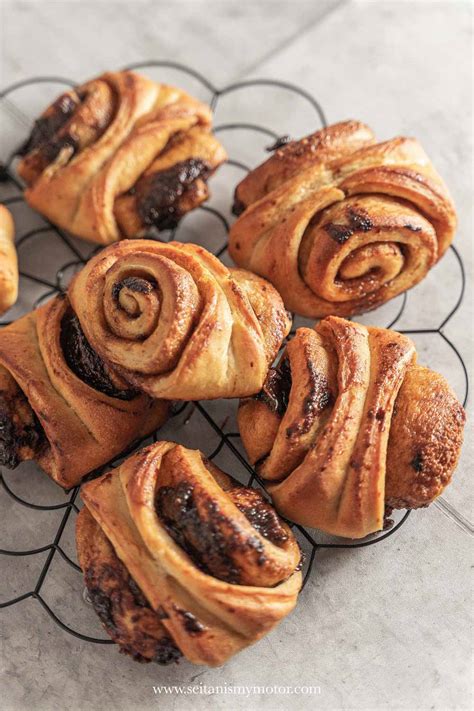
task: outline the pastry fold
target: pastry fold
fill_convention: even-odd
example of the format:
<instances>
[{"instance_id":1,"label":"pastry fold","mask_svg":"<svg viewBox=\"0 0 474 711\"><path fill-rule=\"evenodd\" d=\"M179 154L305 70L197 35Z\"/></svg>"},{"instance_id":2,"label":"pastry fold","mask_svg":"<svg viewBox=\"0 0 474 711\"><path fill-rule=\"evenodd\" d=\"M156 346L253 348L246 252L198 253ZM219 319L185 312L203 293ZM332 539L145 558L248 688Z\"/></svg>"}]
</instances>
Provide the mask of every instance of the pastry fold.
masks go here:
<instances>
[{"instance_id":1,"label":"pastry fold","mask_svg":"<svg viewBox=\"0 0 474 711\"><path fill-rule=\"evenodd\" d=\"M29 204L56 224L89 241L105 244L127 237L136 237L153 227L164 229L175 226L182 216L208 198L207 178L226 158L225 151L211 132L212 113L209 107L177 88L154 82L133 72L124 71L106 73L60 96L38 119L29 138L20 150L19 174L26 183L25 197Z\"/></svg>"},{"instance_id":2,"label":"pastry fold","mask_svg":"<svg viewBox=\"0 0 474 711\"><path fill-rule=\"evenodd\" d=\"M234 210L240 216L230 230L229 253L237 264L266 278L279 290L287 307L294 312L314 319L330 315L347 316L371 310L417 284L444 253L452 241L456 225L456 212L449 192L416 139L400 137L379 144L368 127L356 121L349 121L331 126L303 139L280 148L263 164L250 173L236 188Z\"/></svg>"},{"instance_id":3,"label":"pastry fold","mask_svg":"<svg viewBox=\"0 0 474 711\"><path fill-rule=\"evenodd\" d=\"M13 468L24 460L35 459L45 472L62 486L68 488L78 483L83 476L121 453L133 443L151 433L163 423L167 417L168 405L132 390L107 369L89 346L66 297L55 297L50 302L0 330L0 464Z\"/></svg>"},{"instance_id":4,"label":"pastry fold","mask_svg":"<svg viewBox=\"0 0 474 711\"><path fill-rule=\"evenodd\" d=\"M158 442L133 455L116 469L83 486L82 495L85 505L77 520L77 545L79 558L91 599L107 631L123 650L141 661L168 662L182 655L195 664L218 665L268 632L293 609L302 583L299 547L290 530L259 492L241 486L203 457L201 453L170 442Z\"/></svg>"},{"instance_id":5,"label":"pastry fold","mask_svg":"<svg viewBox=\"0 0 474 711\"><path fill-rule=\"evenodd\" d=\"M292 521L321 529L331 534L353 538L360 538L382 529L387 509L424 507L431 503L449 483L457 464L463 439L464 411L445 379L439 374L417 364L415 347L409 338L394 331L364 326L336 317L327 317L313 329L301 328L289 343L277 367L270 371L263 389L255 398L242 401L238 416L241 437L251 462L256 463L259 473L268 483L267 488L278 511Z\"/></svg>"},{"instance_id":6,"label":"pastry fold","mask_svg":"<svg viewBox=\"0 0 474 711\"><path fill-rule=\"evenodd\" d=\"M19 279L17 255L14 240L14 223L10 211L4 206L0 204L0 315L7 311L16 302L18 295L18 285Z\"/></svg>"},{"instance_id":7,"label":"pastry fold","mask_svg":"<svg viewBox=\"0 0 474 711\"><path fill-rule=\"evenodd\" d=\"M87 338L94 350L109 367L120 373L128 383L155 398L188 400L243 396L256 393L261 388L270 365L290 328L290 321L278 293L270 284L250 273L240 270L230 270L200 246L173 242L166 244L150 240L127 240L110 246L88 262L69 287L69 297Z\"/></svg>"}]
</instances>

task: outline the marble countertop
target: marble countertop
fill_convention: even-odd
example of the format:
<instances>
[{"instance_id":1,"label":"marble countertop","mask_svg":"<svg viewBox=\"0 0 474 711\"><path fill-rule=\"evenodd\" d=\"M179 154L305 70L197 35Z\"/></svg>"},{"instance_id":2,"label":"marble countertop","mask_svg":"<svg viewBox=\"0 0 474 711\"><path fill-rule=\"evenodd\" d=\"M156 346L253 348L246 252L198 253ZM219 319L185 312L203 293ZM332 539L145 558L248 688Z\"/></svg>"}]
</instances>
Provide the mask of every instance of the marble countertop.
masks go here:
<instances>
[{"instance_id":1,"label":"marble countertop","mask_svg":"<svg viewBox=\"0 0 474 711\"><path fill-rule=\"evenodd\" d=\"M2 611L0 627L1 708L7 710L71 708L75 710L240 708L245 709L471 709L472 599L469 575L472 564L472 442L468 437L454 482L434 506L412 514L405 525L390 538L372 547L350 550L320 550L310 579L294 612L270 635L219 669L209 670L183 663L168 668L133 663L112 645L93 645L71 636L55 625L36 600L28 599ZM111 68L158 58L181 62L204 74L218 87L253 78L273 78L297 84L319 100L329 122L353 117L368 122L382 140L398 134L417 135L451 189L460 215L456 244L468 276L464 303L441 332L453 343L472 373L472 30L470 2L419 2L306 0L227 3L223 0L96 2L4 2L0 3L1 43L0 88L37 74L80 80ZM315 115L307 103L282 90L254 89L230 94L217 105L216 122L251 121L296 137L315 128ZM459 265L452 251L409 296L399 329L437 329L455 302L460 288ZM80 575L56 555L41 594L60 618L88 635L104 636L84 596ZM0 490L2 529L0 548L37 548L51 542L62 512L25 509ZM0 160L4 160L25 133L33 118L59 89L47 84L15 92L0 102ZM420 361L444 373L462 399L466 386L460 361L441 334L414 334ZM18 558L0 556L0 602L31 590L46 555ZM53 278L59 266L71 259L66 247L49 236L19 253L22 271ZM15 493L39 504L63 503L65 495L33 467L23 467L5 477ZM153 687L168 684L233 687L319 686L318 695L287 695L264 691L246 694L156 694ZM182 418L166 425L162 435L211 452L219 441L204 419L195 414L187 425ZM182 239L197 240L212 248L223 236L209 215L184 220ZM230 148L251 165L261 161L267 141L234 134ZM231 189L240 176L230 171L215 180L211 205L228 211ZM27 277L21 281L21 298L10 317L23 313L39 294ZM150 69L150 75L183 85L206 99L203 88L174 72ZM14 215L21 234L42 222L27 208L17 204ZM385 326L400 304L392 303L361 319L366 323ZM212 404L214 417L230 417L225 427L232 428L236 404ZM74 558L73 515L60 544ZM223 452L217 463L238 476L236 460ZM0 200L13 193L7 184L0 184ZM91 250L77 240L74 244L84 255Z\"/></svg>"}]
</instances>

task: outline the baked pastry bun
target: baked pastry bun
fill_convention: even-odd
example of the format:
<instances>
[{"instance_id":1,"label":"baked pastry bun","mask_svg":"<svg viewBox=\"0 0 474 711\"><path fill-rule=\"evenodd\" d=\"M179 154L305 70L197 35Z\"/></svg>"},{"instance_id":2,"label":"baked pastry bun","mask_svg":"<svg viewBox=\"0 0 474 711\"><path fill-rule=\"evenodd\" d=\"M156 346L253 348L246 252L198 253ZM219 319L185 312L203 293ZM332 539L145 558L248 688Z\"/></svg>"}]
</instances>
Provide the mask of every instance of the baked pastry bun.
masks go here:
<instances>
[{"instance_id":1,"label":"baked pastry bun","mask_svg":"<svg viewBox=\"0 0 474 711\"><path fill-rule=\"evenodd\" d=\"M283 340L290 330L290 321L278 293L267 281L242 270L230 270L202 247L174 242L166 244L150 240L126 240L105 249L88 262L69 287L69 297L89 343L102 360L134 387L156 398L188 400L246 396L259 391Z\"/></svg>"},{"instance_id":2,"label":"baked pastry bun","mask_svg":"<svg viewBox=\"0 0 474 711\"><path fill-rule=\"evenodd\" d=\"M230 230L229 251L236 264L268 279L280 292L287 308L306 317L319 318L329 315L348 316L373 309L417 284L444 253L452 241L456 225L455 209L448 190L416 139L402 137L378 144L372 131L362 123L349 121L330 126L307 137L278 148L268 160L249 174L236 188L234 209L240 216Z\"/></svg>"},{"instance_id":3,"label":"baked pastry bun","mask_svg":"<svg viewBox=\"0 0 474 711\"><path fill-rule=\"evenodd\" d=\"M26 183L25 197L29 204L57 225L86 240L103 244L111 243L125 237L137 237L153 227L164 229L175 226L181 217L208 198L207 178L226 158L225 150L211 133L212 114L209 107L177 88L154 82L133 72L123 71L106 73L60 96L37 120L29 138L20 150L19 174Z\"/></svg>"},{"instance_id":4,"label":"baked pastry bun","mask_svg":"<svg viewBox=\"0 0 474 711\"><path fill-rule=\"evenodd\" d=\"M153 400L132 388L108 368L91 348L67 298L58 296L39 308L0 330L0 464L13 469L23 461L34 459L59 485L68 488L78 483L83 476L117 456L132 444L154 431L167 419L168 403Z\"/></svg>"},{"instance_id":5,"label":"baked pastry bun","mask_svg":"<svg viewBox=\"0 0 474 711\"><path fill-rule=\"evenodd\" d=\"M141 661L169 662L183 656L193 663L214 666L222 664L234 654L262 637L293 609L302 583L299 547L289 527L277 516L269 503L256 490L243 487L204 458L201 453L170 442L158 442L133 455L116 469L84 485L81 491L85 505L77 519L77 546L79 560L92 603L109 635L119 644L122 651Z\"/></svg>"},{"instance_id":6,"label":"baked pastry bun","mask_svg":"<svg viewBox=\"0 0 474 711\"><path fill-rule=\"evenodd\" d=\"M327 317L313 329L301 328L290 341L277 367L269 371L263 390L254 398L241 401L238 416L240 434L250 460L267 482L267 488L278 511L290 520L340 536L359 538L382 529L387 509L425 507L438 497L449 483L457 464L463 439L464 411L445 379L440 374L417 364L415 346L409 338L394 331L364 326L336 317Z\"/></svg>"},{"instance_id":7,"label":"baked pastry bun","mask_svg":"<svg viewBox=\"0 0 474 711\"><path fill-rule=\"evenodd\" d=\"M19 279L17 255L14 240L14 223L10 211L4 206L0 204L0 316L15 304L18 296L18 285Z\"/></svg>"}]
</instances>

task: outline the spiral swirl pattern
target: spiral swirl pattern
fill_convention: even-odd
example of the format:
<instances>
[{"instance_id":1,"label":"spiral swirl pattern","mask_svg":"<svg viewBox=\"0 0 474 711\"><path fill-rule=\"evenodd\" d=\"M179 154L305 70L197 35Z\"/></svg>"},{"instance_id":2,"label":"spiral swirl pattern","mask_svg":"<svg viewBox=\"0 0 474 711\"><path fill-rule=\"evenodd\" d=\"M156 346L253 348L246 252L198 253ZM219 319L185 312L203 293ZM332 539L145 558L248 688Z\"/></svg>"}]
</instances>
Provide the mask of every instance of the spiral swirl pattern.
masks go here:
<instances>
[{"instance_id":1,"label":"spiral swirl pattern","mask_svg":"<svg viewBox=\"0 0 474 711\"><path fill-rule=\"evenodd\" d=\"M383 528L385 509L425 507L440 494L450 481L458 460L463 437L464 411L443 376L416 364L416 351L410 339L393 331L365 326L329 316L312 329L300 328L289 344L276 370L271 370L262 391L256 398L242 401L239 411L239 426L244 445L252 462L258 462L259 473L268 481L268 489L278 510L291 520L339 535L358 539Z\"/></svg>"},{"instance_id":2,"label":"spiral swirl pattern","mask_svg":"<svg viewBox=\"0 0 474 711\"><path fill-rule=\"evenodd\" d=\"M106 244L124 237L135 237L154 227L161 229L175 225L184 214L208 198L207 178L227 158L224 149L210 131L212 117L210 108L176 88L156 83L132 72L109 72L61 95L36 122L29 138L20 150L19 174L27 184L25 196L30 205L46 216L54 223L87 240Z\"/></svg>"},{"instance_id":3,"label":"spiral swirl pattern","mask_svg":"<svg viewBox=\"0 0 474 711\"><path fill-rule=\"evenodd\" d=\"M444 253L452 240L456 224L455 209L446 187L417 141L409 138L398 138L378 144L369 128L357 122L337 124L277 150L271 158L252 172L237 186L235 210L241 215L231 228L229 252L237 264L266 278L278 288L288 309L308 317L347 316L372 309L417 284Z\"/></svg>"},{"instance_id":4,"label":"spiral swirl pattern","mask_svg":"<svg viewBox=\"0 0 474 711\"><path fill-rule=\"evenodd\" d=\"M279 519L271 507L257 491L242 487L196 452L170 442L159 442L132 456L117 469L83 486L82 495L86 506L77 519L77 542L79 558L92 599L100 614L106 607L110 618L101 617L109 634L127 651L135 656L160 661L162 641L165 640L165 653L172 649L171 660L181 653L195 664L218 665L268 632L294 607L302 580L299 570L300 550L288 526ZM144 621L129 613L137 606L130 597L130 588L143 598L151 619ZM111 567L114 581L113 597L110 588Z\"/></svg>"},{"instance_id":5,"label":"spiral swirl pattern","mask_svg":"<svg viewBox=\"0 0 474 711\"><path fill-rule=\"evenodd\" d=\"M278 293L266 281L240 270L229 270L207 251L195 245L174 243L164 244L149 240L132 240L111 246L89 261L70 286L69 297L89 342L102 359L133 385L154 397L170 399L209 399L253 394L261 388L268 369L291 325Z\"/></svg>"}]
</instances>

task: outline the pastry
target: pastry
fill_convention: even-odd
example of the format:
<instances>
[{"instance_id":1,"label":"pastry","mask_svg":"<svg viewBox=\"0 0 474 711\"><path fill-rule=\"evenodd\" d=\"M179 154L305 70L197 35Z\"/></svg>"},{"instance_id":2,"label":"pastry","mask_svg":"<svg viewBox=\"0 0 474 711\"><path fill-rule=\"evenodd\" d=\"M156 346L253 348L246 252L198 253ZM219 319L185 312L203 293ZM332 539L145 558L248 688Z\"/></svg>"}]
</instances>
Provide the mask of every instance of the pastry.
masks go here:
<instances>
[{"instance_id":1,"label":"pastry","mask_svg":"<svg viewBox=\"0 0 474 711\"><path fill-rule=\"evenodd\" d=\"M153 227L165 229L175 226L182 216L208 198L207 178L227 158L224 149L210 131L212 119L210 108L179 89L152 81L131 71L106 73L60 96L37 120L29 138L19 151L18 173L26 183L25 197L29 204L57 225L89 241L105 244L127 237L139 236Z\"/></svg>"},{"instance_id":2,"label":"pastry","mask_svg":"<svg viewBox=\"0 0 474 711\"><path fill-rule=\"evenodd\" d=\"M91 349L67 298L58 296L39 308L0 330L0 464L10 468L16 467L20 462L33 459L61 486L68 488L78 483L81 477L117 456L134 442L151 433L166 420L168 405L137 392L109 369Z\"/></svg>"},{"instance_id":3,"label":"pastry","mask_svg":"<svg viewBox=\"0 0 474 711\"><path fill-rule=\"evenodd\" d=\"M306 317L317 318L329 315L348 316L373 309L417 284L444 253L452 241L456 225L455 207L447 189L418 142L411 138L398 138L378 144L371 130L360 122L350 121L331 126L305 138L278 148L268 160L254 170L236 187L234 210L241 215L231 228L229 239L229 251L236 264L268 279L280 292L287 308Z\"/></svg>"},{"instance_id":4,"label":"pastry","mask_svg":"<svg viewBox=\"0 0 474 711\"><path fill-rule=\"evenodd\" d=\"M313 329L301 328L290 341L276 368L270 370L263 389L255 398L241 401L238 418L242 440L251 461L265 480L277 510L292 521L341 536L358 539L383 528L386 509L425 507L438 497L449 483L457 464L463 439L464 411L445 379L438 373L417 364L415 346L409 338L394 331L364 326L336 317L327 317Z\"/></svg>"},{"instance_id":5,"label":"pastry","mask_svg":"<svg viewBox=\"0 0 474 711\"><path fill-rule=\"evenodd\" d=\"M259 492L241 486L197 452L171 442L158 442L136 453L117 468L81 487L85 506L78 516L76 529L78 555L91 601L106 630L123 651L140 661L170 662L183 656L195 664L220 665L237 652L258 640L293 609L302 583L299 547L290 530Z\"/></svg>"},{"instance_id":6,"label":"pastry","mask_svg":"<svg viewBox=\"0 0 474 711\"><path fill-rule=\"evenodd\" d=\"M17 255L14 240L14 225L12 216L8 209L4 206L0 204L0 315L7 311L17 300L18 292L18 283L19 279Z\"/></svg>"},{"instance_id":7,"label":"pastry","mask_svg":"<svg viewBox=\"0 0 474 711\"><path fill-rule=\"evenodd\" d=\"M242 270L230 270L201 246L173 242L166 244L150 240L125 240L107 248L91 259L73 281L69 289L69 297L89 343L102 360L134 387L156 398L188 400L247 396L261 389L268 370L290 328L290 321L277 291L263 279Z\"/></svg>"}]
</instances>

